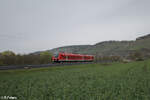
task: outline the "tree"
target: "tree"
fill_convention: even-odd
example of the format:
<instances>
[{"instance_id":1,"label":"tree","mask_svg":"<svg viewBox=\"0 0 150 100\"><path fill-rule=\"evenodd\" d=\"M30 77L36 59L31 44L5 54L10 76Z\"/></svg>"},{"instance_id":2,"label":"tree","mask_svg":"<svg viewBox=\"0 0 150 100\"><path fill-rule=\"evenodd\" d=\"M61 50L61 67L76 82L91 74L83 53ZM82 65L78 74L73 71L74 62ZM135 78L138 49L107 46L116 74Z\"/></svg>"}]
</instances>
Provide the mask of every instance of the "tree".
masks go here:
<instances>
[{"instance_id":1,"label":"tree","mask_svg":"<svg viewBox=\"0 0 150 100\"><path fill-rule=\"evenodd\" d=\"M15 63L16 56L15 58L16 54L14 52L10 51L5 51L1 53L1 59L0 57L1 61L1 63L2 61L4 65L14 65Z\"/></svg>"},{"instance_id":2,"label":"tree","mask_svg":"<svg viewBox=\"0 0 150 100\"><path fill-rule=\"evenodd\" d=\"M2 59L2 54L0 52L0 65L4 65Z\"/></svg>"},{"instance_id":3,"label":"tree","mask_svg":"<svg viewBox=\"0 0 150 100\"><path fill-rule=\"evenodd\" d=\"M42 64L46 63L50 63L52 55L50 52L46 51L45 52L41 52L40 55L40 61Z\"/></svg>"},{"instance_id":4,"label":"tree","mask_svg":"<svg viewBox=\"0 0 150 100\"><path fill-rule=\"evenodd\" d=\"M15 56L15 53L11 51L7 50L9 51L5 51L1 53L3 56Z\"/></svg>"}]
</instances>

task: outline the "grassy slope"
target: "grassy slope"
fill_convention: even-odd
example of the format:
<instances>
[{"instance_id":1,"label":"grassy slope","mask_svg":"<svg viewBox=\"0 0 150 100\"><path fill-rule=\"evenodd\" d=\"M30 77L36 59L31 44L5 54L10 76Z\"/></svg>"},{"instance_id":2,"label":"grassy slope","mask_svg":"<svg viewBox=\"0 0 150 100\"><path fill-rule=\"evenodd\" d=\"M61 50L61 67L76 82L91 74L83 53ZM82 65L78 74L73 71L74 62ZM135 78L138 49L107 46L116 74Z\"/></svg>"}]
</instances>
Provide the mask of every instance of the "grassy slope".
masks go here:
<instances>
[{"instance_id":1,"label":"grassy slope","mask_svg":"<svg viewBox=\"0 0 150 100\"><path fill-rule=\"evenodd\" d=\"M150 49L150 38L144 38L146 39L142 39L134 41L107 41L98 43L95 45L88 45L72 46L68 46L57 48L50 50L50 52L55 53L59 51L76 53L89 54L93 54L98 53L98 54L107 56L108 55L118 55L122 56L124 55L128 55L128 52L126 51L135 50L142 50L140 49L145 48Z\"/></svg>"},{"instance_id":2,"label":"grassy slope","mask_svg":"<svg viewBox=\"0 0 150 100\"><path fill-rule=\"evenodd\" d=\"M17 96L20 100L49 100L47 99L54 100L54 99L61 100L80 100L78 99L87 100L122 100L138 100L136 99L145 100L149 100L150 98L150 61L146 61L142 62L135 62L126 64L116 63L109 65L94 64L88 65L69 66L63 67L49 68L45 68L26 70L1 71L0 72L0 96L5 95L13 96ZM144 67L146 63L148 67Z\"/></svg>"},{"instance_id":3,"label":"grassy slope","mask_svg":"<svg viewBox=\"0 0 150 100\"><path fill-rule=\"evenodd\" d=\"M113 54L118 55L126 55L128 54L127 51L132 50L142 50L140 49L145 48L150 49L150 38L146 39L144 39L133 41L118 41L108 42L100 43L96 45L95 45L92 47L86 50L83 50L87 53L95 54L95 52L96 52L102 55L109 55ZM81 51L80 51L81 53L83 52Z\"/></svg>"},{"instance_id":4,"label":"grassy slope","mask_svg":"<svg viewBox=\"0 0 150 100\"><path fill-rule=\"evenodd\" d=\"M146 48L150 49L150 38L146 39L137 40L137 41L133 43L133 47L130 49L136 50L140 50L142 48Z\"/></svg>"}]
</instances>

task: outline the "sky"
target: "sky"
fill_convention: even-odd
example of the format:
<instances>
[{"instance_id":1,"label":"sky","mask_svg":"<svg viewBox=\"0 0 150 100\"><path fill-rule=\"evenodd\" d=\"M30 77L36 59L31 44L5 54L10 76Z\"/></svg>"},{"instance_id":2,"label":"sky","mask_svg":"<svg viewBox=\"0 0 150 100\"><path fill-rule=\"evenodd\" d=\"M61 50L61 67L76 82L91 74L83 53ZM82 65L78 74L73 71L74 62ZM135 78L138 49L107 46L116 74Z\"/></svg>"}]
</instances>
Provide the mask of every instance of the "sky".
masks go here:
<instances>
[{"instance_id":1,"label":"sky","mask_svg":"<svg viewBox=\"0 0 150 100\"><path fill-rule=\"evenodd\" d=\"M135 40L137 37L145 35L150 33L150 8L149 3L150 5L150 0L0 0L0 52L7 50L15 51L13 52L18 53L31 53L31 52L47 50L58 47L70 45L92 45L98 42L106 41L111 40Z\"/></svg>"}]
</instances>

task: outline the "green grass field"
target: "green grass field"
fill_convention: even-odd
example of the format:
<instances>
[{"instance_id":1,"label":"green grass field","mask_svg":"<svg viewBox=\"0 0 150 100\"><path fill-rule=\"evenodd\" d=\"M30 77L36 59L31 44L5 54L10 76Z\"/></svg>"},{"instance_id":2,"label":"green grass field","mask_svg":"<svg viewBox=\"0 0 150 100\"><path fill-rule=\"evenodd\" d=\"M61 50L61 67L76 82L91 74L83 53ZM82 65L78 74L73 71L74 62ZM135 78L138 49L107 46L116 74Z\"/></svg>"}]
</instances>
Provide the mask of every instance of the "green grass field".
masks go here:
<instances>
[{"instance_id":1,"label":"green grass field","mask_svg":"<svg viewBox=\"0 0 150 100\"><path fill-rule=\"evenodd\" d=\"M32 69L18 70L0 71L0 96L13 96L17 97L17 100L150 100L150 60L146 60L148 61L139 62L135 62L123 64L123 63L101 64L90 64L84 65L66 66L62 67L44 68Z\"/></svg>"}]
</instances>

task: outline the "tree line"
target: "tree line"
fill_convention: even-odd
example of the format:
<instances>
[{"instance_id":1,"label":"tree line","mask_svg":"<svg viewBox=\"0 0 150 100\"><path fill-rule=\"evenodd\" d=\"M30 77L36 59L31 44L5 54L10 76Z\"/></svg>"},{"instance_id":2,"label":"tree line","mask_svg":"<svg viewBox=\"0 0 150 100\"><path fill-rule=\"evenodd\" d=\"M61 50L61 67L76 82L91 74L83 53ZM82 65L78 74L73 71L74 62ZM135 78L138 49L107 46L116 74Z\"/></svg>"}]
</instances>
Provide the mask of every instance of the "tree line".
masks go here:
<instances>
[{"instance_id":1,"label":"tree line","mask_svg":"<svg viewBox=\"0 0 150 100\"><path fill-rule=\"evenodd\" d=\"M19 65L34 64L46 64L51 63L52 54L49 52L48 51L42 52L38 54L15 54L14 52L10 51L3 51L5 52L1 52L0 55L0 66L15 65ZM128 61L139 61L143 60L147 58L150 58L150 54L148 57L143 55L141 52L132 52L134 53L130 53L127 57L115 56L101 56L97 55L99 54L95 55L94 61L97 62L108 62L125 61L123 60Z\"/></svg>"},{"instance_id":2,"label":"tree line","mask_svg":"<svg viewBox=\"0 0 150 100\"><path fill-rule=\"evenodd\" d=\"M109 56L101 56L97 54L96 56L95 54L95 61L98 62L119 62L117 61L121 62L128 61L126 62L133 61L142 61L148 59L150 59L150 53L145 53L141 51L135 51L133 52L132 52L123 57L124 56L115 56L117 55Z\"/></svg>"},{"instance_id":3,"label":"tree line","mask_svg":"<svg viewBox=\"0 0 150 100\"><path fill-rule=\"evenodd\" d=\"M49 52L48 51L42 52L39 54L15 54L14 52L10 51L3 51L5 52L1 52L0 55L0 66L9 65L19 65L34 64L47 64L51 62L51 60L52 54Z\"/></svg>"}]
</instances>

